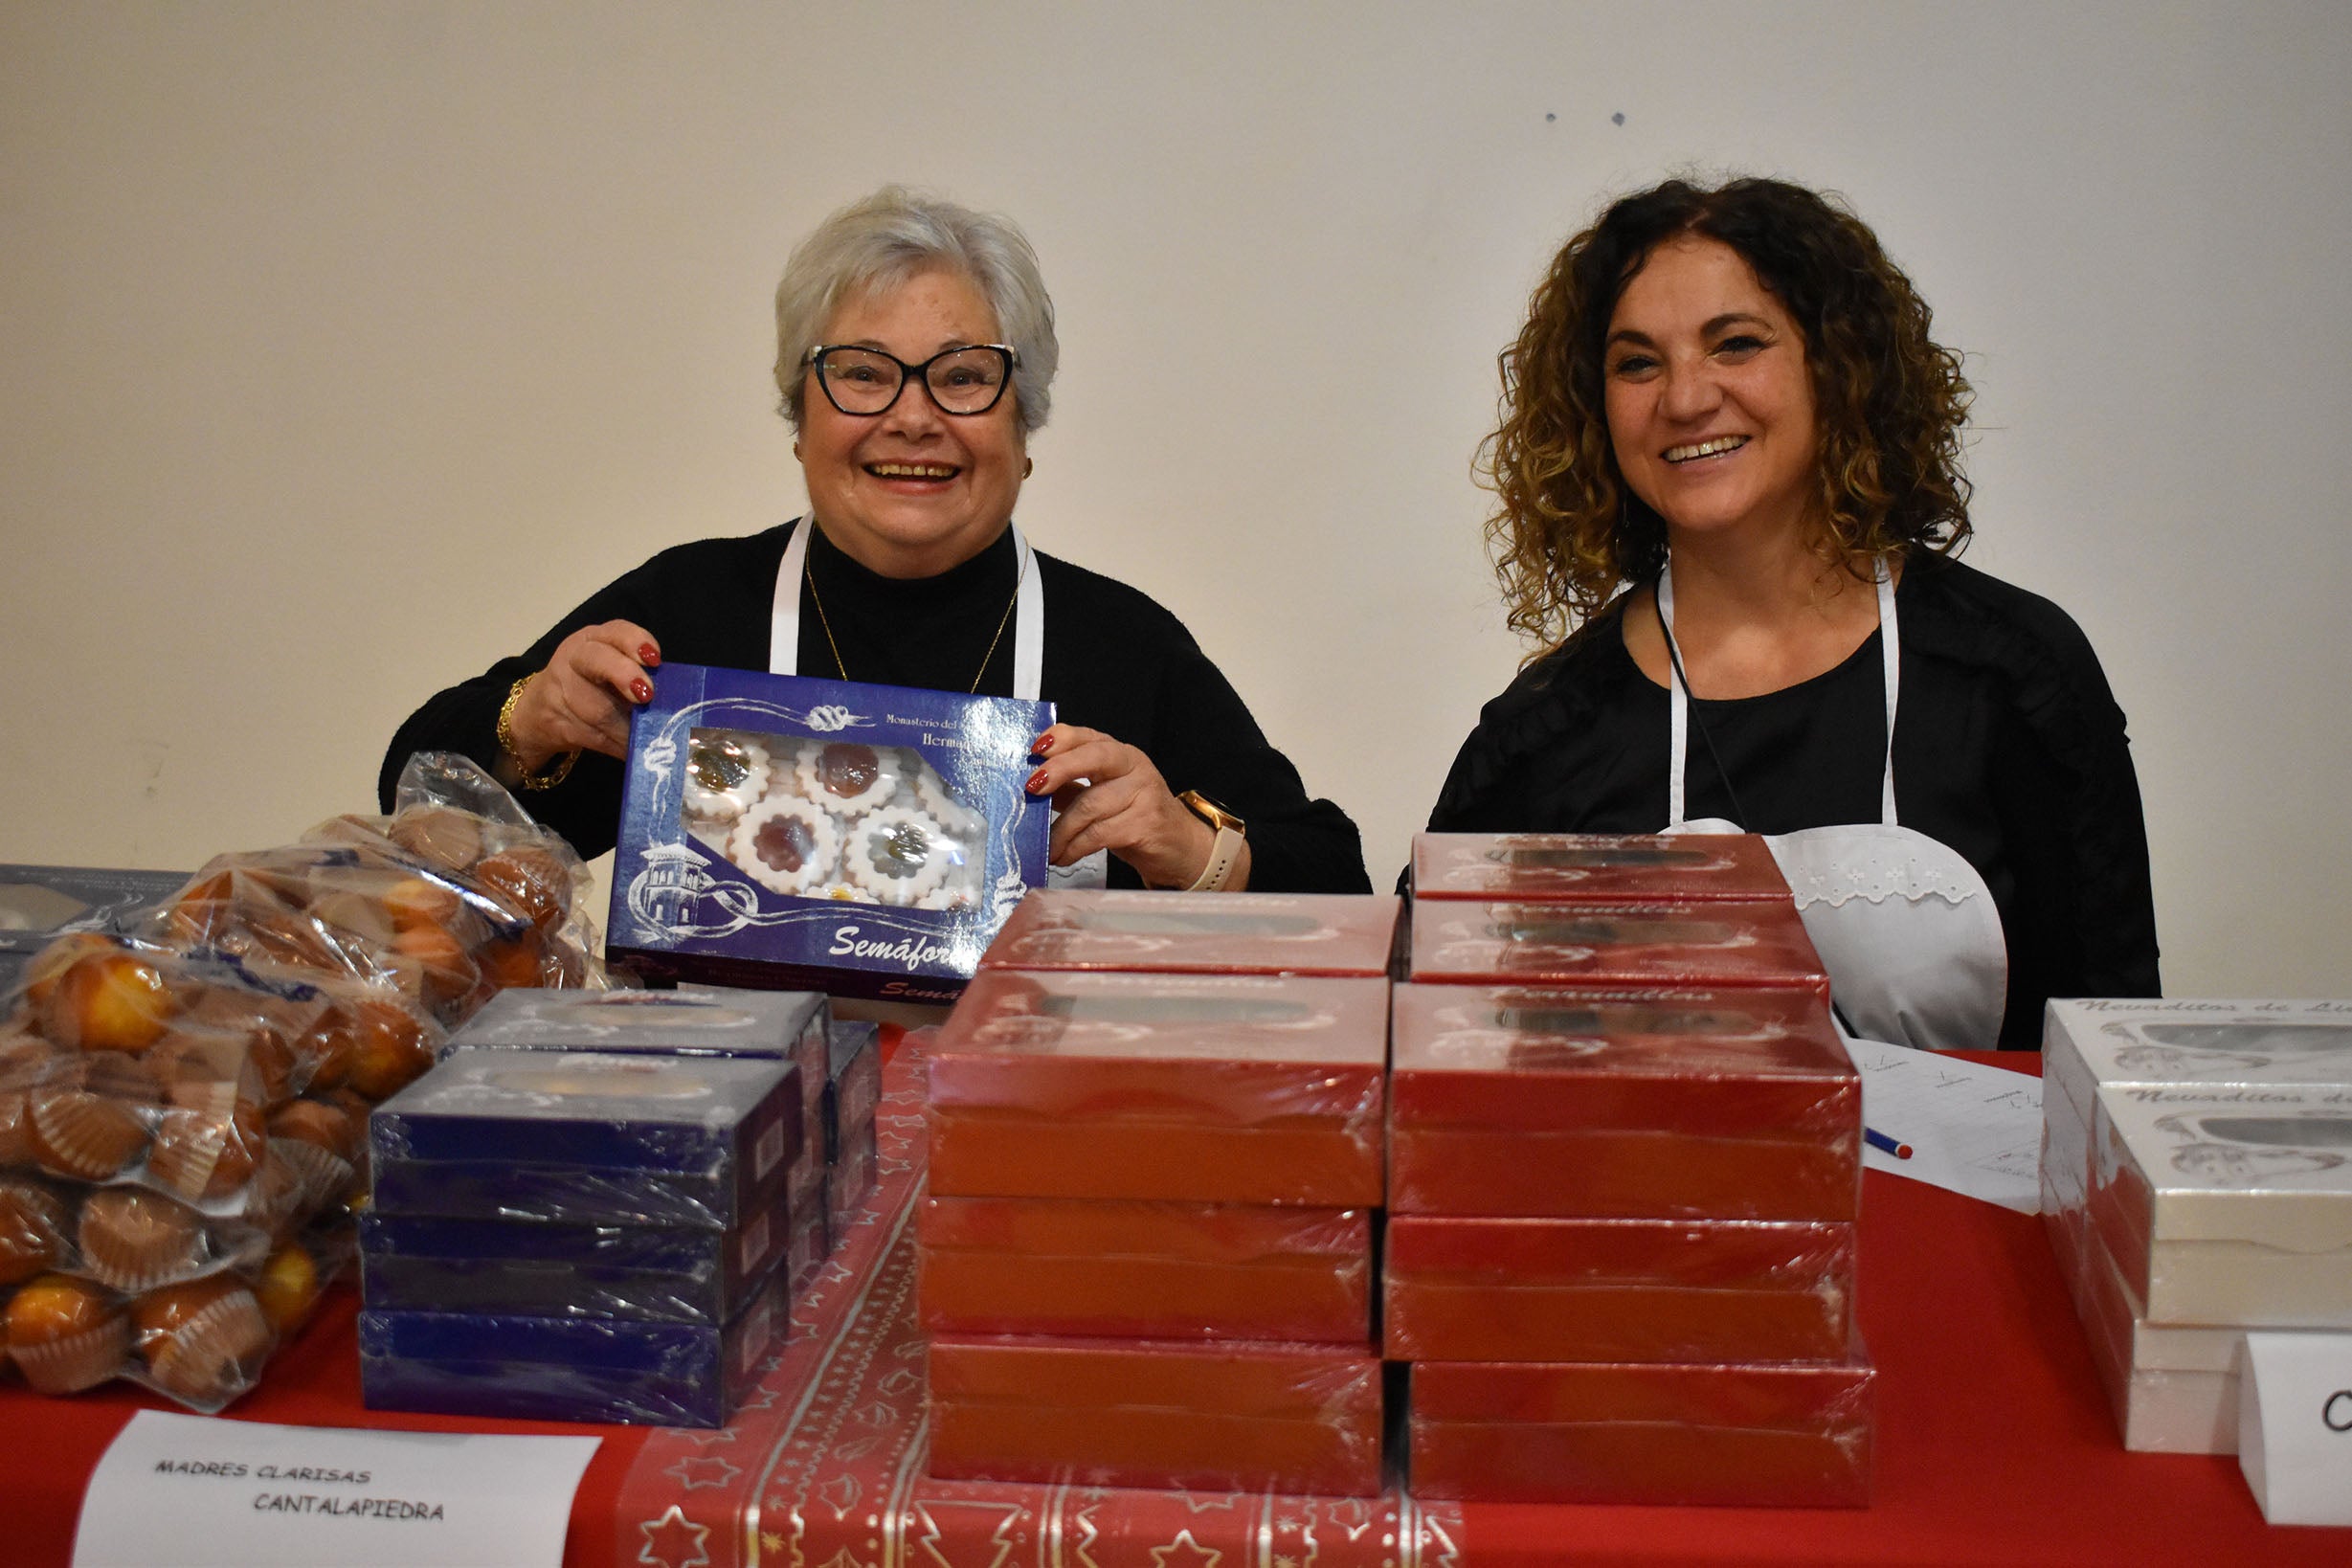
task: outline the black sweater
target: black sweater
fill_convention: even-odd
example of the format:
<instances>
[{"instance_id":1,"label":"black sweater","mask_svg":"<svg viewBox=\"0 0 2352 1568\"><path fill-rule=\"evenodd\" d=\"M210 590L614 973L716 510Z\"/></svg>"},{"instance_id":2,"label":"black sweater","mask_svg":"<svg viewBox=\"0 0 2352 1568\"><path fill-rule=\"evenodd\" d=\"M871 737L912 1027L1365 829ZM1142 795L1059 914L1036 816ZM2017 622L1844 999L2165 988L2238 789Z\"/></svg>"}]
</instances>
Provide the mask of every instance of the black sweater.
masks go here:
<instances>
[{"instance_id":1,"label":"black sweater","mask_svg":"<svg viewBox=\"0 0 2352 1568\"><path fill-rule=\"evenodd\" d=\"M1196 788L1247 821L1253 891L1369 891L1356 827L1332 801L1308 798L1297 770L1267 742L1239 696L1174 615L1136 590L1038 551L1045 612L1042 692L1065 723L1097 729L1143 750L1176 792ZM402 765L417 750L458 750L489 767L499 760L495 719L514 680L545 666L558 644L575 629L620 618L654 633L665 661L766 670L775 577L793 523L752 536L704 540L667 549L590 597L526 650L430 699L397 729L380 773L379 794L388 811ZM821 620L803 582L797 667L803 674L963 692L985 653L979 694L1011 696L1014 630L996 638L1017 579L1017 558L1009 529L977 556L935 577L904 581L872 574L817 532L808 557L826 617ZM561 787L522 796L523 803L589 858L614 845L623 775L618 761L590 752ZM1134 872L1113 858L1112 885L1140 885ZM840 672L826 635L826 621L840 646Z\"/></svg>"},{"instance_id":2,"label":"black sweater","mask_svg":"<svg viewBox=\"0 0 2352 1568\"><path fill-rule=\"evenodd\" d=\"M2092 648L2072 619L2050 602L1935 554L1914 554L1896 590L1903 667L1893 758L1899 820L1960 851L1983 876L2000 910L2010 960L2003 1048L2038 1046L2044 1002L2052 996L2153 997L2159 993L2158 954L2145 831L2123 720ZM1665 825L1669 695L1642 672L1623 644L1623 595L1490 703L1459 755L1428 824L1439 831L1655 832ZM1760 834L1879 819L1885 724L1880 640L1875 633L1848 661L1816 679L1753 699L1693 702L1686 780L1688 816L1728 818Z\"/></svg>"}]
</instances>

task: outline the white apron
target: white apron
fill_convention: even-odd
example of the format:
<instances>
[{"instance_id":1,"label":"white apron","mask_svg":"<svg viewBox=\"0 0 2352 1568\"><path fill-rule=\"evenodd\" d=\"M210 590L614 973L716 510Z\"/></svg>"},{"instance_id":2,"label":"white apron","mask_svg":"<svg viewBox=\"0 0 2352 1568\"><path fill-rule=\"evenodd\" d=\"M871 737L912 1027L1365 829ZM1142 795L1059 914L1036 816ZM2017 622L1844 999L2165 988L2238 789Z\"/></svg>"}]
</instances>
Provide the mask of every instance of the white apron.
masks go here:
<instances>
[{"instance_id":1,"label":"white apron","mask_svg":"<svg viewBox=\"0 0 2352 1568\"><path fill-rule=\"evenodd\" d=\"M1009 524L1017 554L1013 697L1033 703L1040 700L1044 607L1042 582L1031 549L1017 524ZM772 605L770 673L795 675L800 623L798 601L811 530L816 526L813 517L804 517L793 531L780 562ZM1048 885L1057 887L1099 887L1107 885L1108 852L1099 851L1070 867L1048 866Z\"/></svg>"},{"instance_id":2,"label":"white apron","mask_svg":"<svg viewBox=\"0 0 2352 1568\"><path fill-rule=\"evenodd\" d=\"M1796 898L1804 926L1831 979L1834 1004L1844 1027L1860 1037L1920 1048L1987 1050L1997 1047L2006 1001L2007 958L1999 910L1980 873L1960 852L1897 821L1891 752L1899 693L1900 641L1893 585L1883 562L1877 579L1885 691L1886 739L1881 822L1819 826L1765 839ZM1737 833L1745 830L1724 819L1686 819L1685 795L1690 697L1676 657L1671 660L1668 833ZM1657 603L1671 651L1673 612L1670 561L1658 583Z\"/></svg>"}]
</instances>

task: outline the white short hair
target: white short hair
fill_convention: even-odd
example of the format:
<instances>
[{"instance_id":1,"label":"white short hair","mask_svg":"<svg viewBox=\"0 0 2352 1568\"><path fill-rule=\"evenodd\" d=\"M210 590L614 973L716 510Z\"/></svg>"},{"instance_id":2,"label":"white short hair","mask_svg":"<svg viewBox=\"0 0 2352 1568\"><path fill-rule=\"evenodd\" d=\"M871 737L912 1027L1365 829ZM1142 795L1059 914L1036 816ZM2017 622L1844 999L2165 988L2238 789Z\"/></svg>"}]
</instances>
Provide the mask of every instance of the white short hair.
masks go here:
<instances>
[{"instance_id":1,"label":"white short hair","mask_svg":"<svg viewBox=\"0 0 2352 1568\"><path fill-rule=\"evenodd\" d=\"M1001 339L1019 353L1013 376L1017 420L1025 436L1045 424L1059 354L1051 302L1044 287L1034 249L1011 220L890 185L829 215L791 255L775 294L778 354L775 369L784 416L798 430L804 414L806 358L842 300L867 289L894 287L922 271L943 268L969 279L991 303Z\"/></svg>"}]
</instances>

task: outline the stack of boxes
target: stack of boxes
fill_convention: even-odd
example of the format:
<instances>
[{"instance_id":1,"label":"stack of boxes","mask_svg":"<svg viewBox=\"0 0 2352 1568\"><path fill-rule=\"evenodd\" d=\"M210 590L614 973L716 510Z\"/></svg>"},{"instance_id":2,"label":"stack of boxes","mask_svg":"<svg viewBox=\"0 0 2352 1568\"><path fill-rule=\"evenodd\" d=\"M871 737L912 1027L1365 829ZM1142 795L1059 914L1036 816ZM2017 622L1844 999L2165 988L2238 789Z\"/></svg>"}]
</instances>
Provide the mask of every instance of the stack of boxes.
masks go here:
<instances>
[{"instance_id":1,"label":"stack of boxes","mask_svg":"<svg viewBox=\"0 0 2352 1568\"><path fill-rule=\"evenodd\" d=\"M361 1383L370 1408L678 1425L721 1425L787 1330L795 1225L786 1198L792 1173L814 1164L822 1235L822 1098L828 1009L822 997L781 993L571 993L508 991L477 1015L433 1069L378 1109L370 1122L375 1206L362 1222Z\"/></svg>"},{"instance_id":2,"label":"stack of boxes","mask_svg":"<svg viewBox=\"0 0 2352 1568\"><path fill-rule=\"evenodd\" d=\"M1873 1376L1854 1326L1861 1086L1827 1012L1827 985L1779 870L1758 839L1424 835L1416 843L1409 980L1395 991L1384 1339L1389 1358L1412 1363L1407 1438L1413 1491L1430 1498L1612 1503L1856 1506L1868 1503Z\"/></svg>"},{"instance_id":3,"label":"stack of boxes","mask_svg":"<svg viewBox=\"0 0 2352 1568\"><path fill-rule=\"evenodd\" d=\"M1398 908L1394 899L1058 892L1030 895L1007 924L928 1057L930 1186L919 1216L920 1310L930 1339L932 1474L1040 1482L1079 1475L1096 1484L1373 1494L1381 1487L1382 1376L1373 1330L1374 1211L1382 1199L1386 981Z\"/></svg>"},{"instance_id":4,"label":"stack of boxes","mask_svg":"<svg viewBox=\"0 0 2352 1568\"><path fill-rule=\"evenodd\" d=\"M828 1033L828 1070L821 1096L821 1129L824 1170L821 1238L810 1238L796 1210L794 1224L801 1243L794 1250L794 1279L795 1292L814 1275L816 1264L838 1247L877 1178L877 1139L875 1116L883 1089L879 1026L871 1021L834 1020Z\"/></svg>"},{"instance_id":5,"label":"stack of boxes","mask_svg":"<svg viewBox=\"0 0 2352 1568\"><path fill-rule=\"evenodd\" d=\"M2128 1449L2228 1453L2238 1449L2239 1348L2248 1330L2352 1330L2352 1001L2052 1000L2046 1022L2042 1210Z\"/></svg>"}]
</instances>

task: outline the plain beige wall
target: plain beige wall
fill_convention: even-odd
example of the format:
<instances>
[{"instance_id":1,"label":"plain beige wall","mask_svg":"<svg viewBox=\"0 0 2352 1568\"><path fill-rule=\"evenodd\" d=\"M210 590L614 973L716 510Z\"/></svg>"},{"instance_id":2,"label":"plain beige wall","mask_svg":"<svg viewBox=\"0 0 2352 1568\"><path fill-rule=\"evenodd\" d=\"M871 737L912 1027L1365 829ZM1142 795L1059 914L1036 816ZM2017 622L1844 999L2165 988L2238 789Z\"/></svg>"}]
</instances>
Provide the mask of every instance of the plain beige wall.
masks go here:
<instances>
[{"instance_id":1,"label":"plain beige wall","mask_svg":"<svg viewBox=\"0 0 2352 1568\"><path fill-rule=\"evenodd\" d=\"M2131 717L2152 837L2168 988L2176 993L2352 991L2343 639L2352 328L2341 270L2352 252L2352 10L2339 5L1234 5L16 4L0 6L0 612L11 656L0 688L0 859L185 866L369 804L382 745L421 697L522 644L594 587L672 541L769 526L801 503L770 377L769 293L790 244L830 208L895 178L1016 215L1041 250L1061 314L1064 367L1019 516L1041 546L1143 586L1185 617L1310 779L1358 817L1377 882L1393 875L1462 735L1515 665L1485 561L1468 459L1493 411L1495 364L1541 264L1602 196L1682 168L1770 171L1844 190L1917 279L1980 390L1976 564L2052 596L2084 622Z\"/></svg>"}]
</instances>

